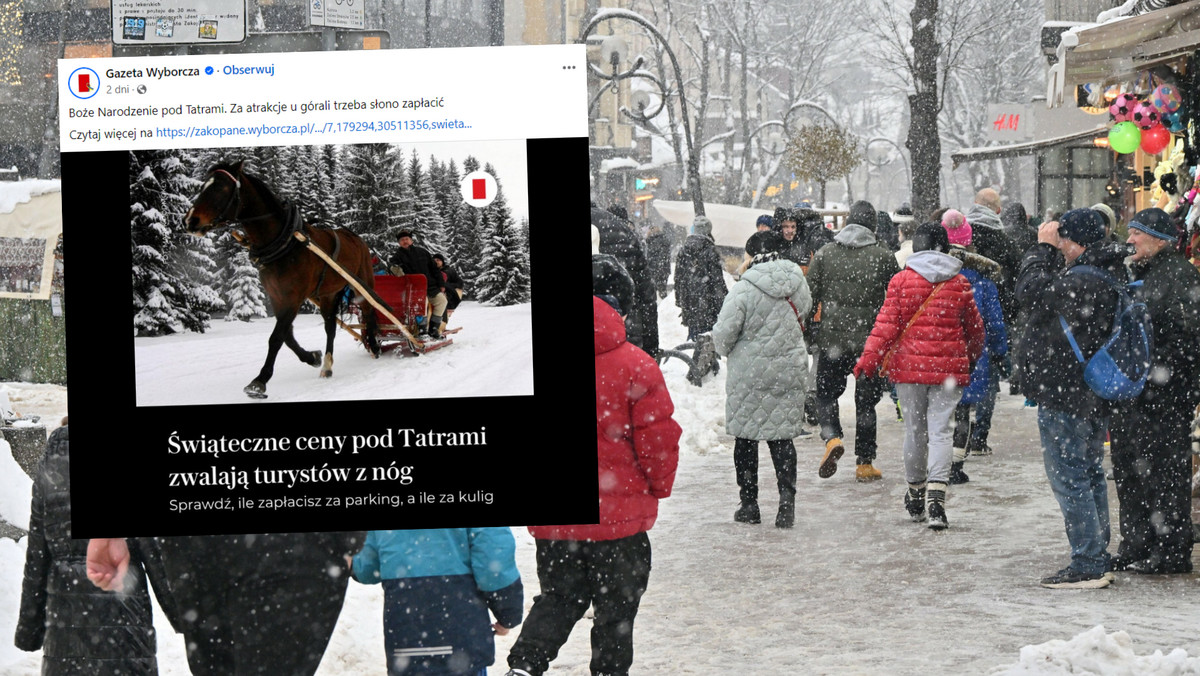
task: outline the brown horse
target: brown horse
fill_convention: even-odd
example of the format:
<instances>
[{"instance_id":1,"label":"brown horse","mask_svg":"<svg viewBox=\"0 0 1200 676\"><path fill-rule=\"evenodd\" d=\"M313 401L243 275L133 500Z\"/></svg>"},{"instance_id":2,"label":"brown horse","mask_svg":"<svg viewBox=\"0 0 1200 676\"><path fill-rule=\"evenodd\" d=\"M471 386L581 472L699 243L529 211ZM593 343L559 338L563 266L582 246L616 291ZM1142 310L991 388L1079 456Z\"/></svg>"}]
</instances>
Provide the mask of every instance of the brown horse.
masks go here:
<instances>
[{"instance_id":1,"label":"brown horse","mask_svg":"<svg viewBox=\"0 0 1200 676\"><path fill-rule=\"evenodd\" d=\"M317 228L303 222L298 209L283 203L262 180L243 171L243 163L214 165L184 219L186 231L200 237L216 227L233 226L242 231L238 239L248 247L276 316L276 323L269 339L267 357L259 374L243 391L252 398L266 398L266 385L273 374L275 360L281 345L286 343L302 362L321 367L320 377L331 377L338 303L347 282L293 235L302 232L313 245L319 247L370 292L373 286L370 250L358 236L347 230ZM293 336L293 322L305 298L317 304L323 316L327 339L323 361L321 352L304 350ZM363 312L366 326L365 339L372 354L378 357L380 349L376 339L377 320L374 309L367 307Z\"/></svg>"}]
</instances>

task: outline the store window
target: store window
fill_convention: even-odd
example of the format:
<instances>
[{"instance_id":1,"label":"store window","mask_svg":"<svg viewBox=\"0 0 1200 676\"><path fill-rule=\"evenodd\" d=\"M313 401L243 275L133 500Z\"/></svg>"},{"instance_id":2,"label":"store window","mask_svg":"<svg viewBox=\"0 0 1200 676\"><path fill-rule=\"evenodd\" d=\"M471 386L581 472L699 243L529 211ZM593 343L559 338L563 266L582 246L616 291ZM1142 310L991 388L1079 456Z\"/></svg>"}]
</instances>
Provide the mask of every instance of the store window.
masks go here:
<instances>
[{"instance_id":1,"label":"store window","mask_svg":"<svg viewBox=\"0 0 1200 676\"><path fill-rule=\"evenodd\" d=\"M1107 195L1105 187L1112 173L1113 156L1109 150L1090 146L1076 147L1060 147L1045 150L1038 158L1038 198L1039 210L1043 213L1048 209L1061 212L1078 207L1085 207L1103 201Z\"/></svg>"}]
</instances>

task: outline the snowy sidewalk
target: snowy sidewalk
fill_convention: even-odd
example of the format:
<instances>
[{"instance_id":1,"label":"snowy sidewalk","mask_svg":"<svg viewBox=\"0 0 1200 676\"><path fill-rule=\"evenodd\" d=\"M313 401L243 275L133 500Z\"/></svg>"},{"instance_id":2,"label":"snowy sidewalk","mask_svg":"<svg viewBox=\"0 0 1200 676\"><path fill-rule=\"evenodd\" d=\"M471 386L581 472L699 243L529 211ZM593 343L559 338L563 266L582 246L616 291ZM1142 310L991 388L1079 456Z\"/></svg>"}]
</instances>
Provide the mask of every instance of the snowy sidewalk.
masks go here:
<instances>
[{"instance_id":1,"label":"snowy sidewalk","mask_svg":"<svg viewBox=\"0 0 1200 676\"><path fill-rule=\"evenodd\" d=\"M684 433L674 496L663 502L658 524L652 531L654 570L636 622L634 675L740 675L1066 674L1091 660L1091 674L1200 674L1200 575L1144 578L1122 573L1108 590L1043 590L1037 581L1067 564L1068 547L1061 517L1044 475L1033 410L1002 391L990 440L995 456L967 460L970 484L951 488L947 506L950 528L939 534L908 520L902 505L901 432L888 397L878 406L881 483L856 484L851 453L828 481L815 476L823 445L815 437L796 444L800 453L796 527L785 532L774 528L773 472L764 443L759 451L764 524L753 527L731 521L738 497L732 466L732 439L723 434L725 369L699 389L686 383L686 365L672 359L664 368ZM318 674L323 676L383 673L381 589L352 584L336 631ZM11 648L25 547L0 539L0 675L37 675L39 659ZM588 675L590 621L580 621L549 675ZM158 614L160 674L186 676L182 641ZM523 527L514 527L528 607L537 591L533 542ZM684 334L669 296L660 306L663 346L682 344ZM1069 644L1027 651L1034 668L1004 670L1018 662L1022 648L1057 639ZM497 639L497 675L518 632ZM1130 635L1132 646L1090 631L1097 625ZM842 399L843 423L852 428L852 393ZM1150 655L1178 648L1191 655L1186 661ZM28 499L28 479L12 483ZM1117 502L1109 484L1115 532Z\"/></svg>"}]
</instances>

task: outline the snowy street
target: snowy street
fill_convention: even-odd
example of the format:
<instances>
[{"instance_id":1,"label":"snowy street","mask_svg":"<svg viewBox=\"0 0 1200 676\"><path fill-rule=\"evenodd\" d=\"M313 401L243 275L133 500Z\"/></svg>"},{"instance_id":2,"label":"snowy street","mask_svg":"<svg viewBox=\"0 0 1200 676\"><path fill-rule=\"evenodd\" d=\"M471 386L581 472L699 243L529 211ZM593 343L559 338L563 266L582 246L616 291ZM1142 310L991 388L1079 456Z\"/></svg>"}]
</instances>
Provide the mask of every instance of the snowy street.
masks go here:
<instances>
[{"instance_id":1,"label":"snowy street","mask_svg":"<svg viewBox=\"0 0 1200 676\"><path fill-rule=\"evenodd\" d=\"M684 432L674 496L662 503L658 525L650 532L655 567L635 625L635 674L1140 674L1200 674L1200 575L1146 578L1120 572L1111 588L1091 591L1044 590L1037 581L1067 564L1068 548L1060 513L1048 487L1036 438L1035 412L1003 387L990 440L994 456L967 460L968 485L951 487L947 507L950 529L938 534L908 520L901 503L904 486L899 446L902 427L887 396L878 406L881 483L856 484L850 450L833 478L822 480L815 474L823 446L816 437L798 442L799 466L796 528L775 530L773 478L765 443L759 451L764 524L753 527L731 521L738 497L732 466L732 439L723 433L725 370L699 388L687 384L685 364L673 359L663 367ZM319 674L383 674L381 589L354 584ZM0 539L0 675L26 676L38 673L38 658L10 646L19 594L24 544ZM588 675L588 621L580 621L549 674ZM187 675L182 642L158 616L160 671L166 676ZM514 528L528 607L537 591L533 541L524 528ZM663 346L685 342L671 296L659 304ZM4 452L0 458L0 490L29 492L29 484ZM497 640L497 675L517 630ZM853 402L850 389L842 400L842 418L851 434ZM1100 624L1107 633L1127 631L1131 645L1094 630ZM1022 649L1057 639L1071 643L1029 649L1022 663ZM1116 551L1116 500L1110 485ZM44 416L65 414L50 401ZM423 362L432 369L448 354ZM482 330L463 332L481 340Z\"/></svg>"}]
</instances>

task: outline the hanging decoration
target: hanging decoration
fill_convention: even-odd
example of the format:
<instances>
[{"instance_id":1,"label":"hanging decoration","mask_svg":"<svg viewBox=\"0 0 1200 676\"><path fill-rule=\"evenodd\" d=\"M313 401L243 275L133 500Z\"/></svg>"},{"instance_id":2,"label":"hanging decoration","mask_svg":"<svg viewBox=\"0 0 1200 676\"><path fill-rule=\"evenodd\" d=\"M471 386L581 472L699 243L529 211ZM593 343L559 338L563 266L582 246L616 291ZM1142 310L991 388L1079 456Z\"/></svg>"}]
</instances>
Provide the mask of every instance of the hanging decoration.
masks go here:
<instances>
[{"instance_id":1,"label":"hanging decoration","mask_svg":"<svg viewBox=\"0 0 1200 676\"><path fill-rule=\"evenodd\" d=\"M1141 134L1140 145L1141 149L1146 153L1152 155L1157 155L1163 151L1170 144L1171 138L1170 132L1160 124L1155 124L1152 126L1142 130Z\"/></svg>"},{"instance_id":2,"label":"hanging decoration","mask_svg":"<svg viewBox=\"0 0 1200 676\"><path fill-rule=\"evenodd\" d=\"M1119 94L1113 101L1109 108L1109 112L1117 123L1122 123L1130 120L1138 101L1135 97L1129 94Z\"/></svg>"},{"instance_id":3,"label":"hanging decoration","mask_svg":"<svg viewBox=\"0 0 1200 676\"><path fill-rule=\"evenodd\" d=\"M1117 153L1126 154L1134 152L1139 146L1141 142L1142 132L1135 123L1128 121L1122 121L1111 128L1108 135L1109 147Z\"/></svg>"}]
</instances>

